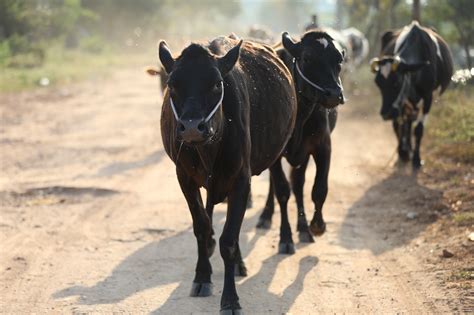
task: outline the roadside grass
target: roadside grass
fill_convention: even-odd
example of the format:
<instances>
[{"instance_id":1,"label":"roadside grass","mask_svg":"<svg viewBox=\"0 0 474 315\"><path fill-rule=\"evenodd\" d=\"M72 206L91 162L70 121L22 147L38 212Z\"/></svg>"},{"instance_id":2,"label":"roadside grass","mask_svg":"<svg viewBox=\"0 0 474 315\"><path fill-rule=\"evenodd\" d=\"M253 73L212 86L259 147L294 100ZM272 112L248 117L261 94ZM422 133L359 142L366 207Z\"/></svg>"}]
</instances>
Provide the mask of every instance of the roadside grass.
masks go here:
<instances>
[{"instance_id":1,"label":"roadside grass","mask_svg":"<svg viewBox=\"0 0 474 315\"><path fill-rule=\"evenodd\" d=\"M453 221L459 225L469 226L474 224L474 215L472 211L474 204L474 197L472 193L474 185L474 87L473 85L450 89L433 105L427 126L423 146L423 156L427 158L426 170L435 182L443 188L446 200L453 212Z\"/></svg>"},{"instance_id":2,"label":"roadside grass","mask_svg":"<svg viewBox=\"0 0 474 315\"><path fill-rule=\"evenodd\" d=\"M453 272L451 278L454 280L474 280L474 268L470 267L472 268L466 268Z\"/></svg>"},{"instance_id":3,"label":"roadside grass","mask_svg":"<svg viewBox=\"0 0 474 315\"><path fill-rule=\"evenodd\" d=\"M421 153L425 163L421 171L416 173L416 177L419 184L441 193L438 207L431 210L440 219L430 225L424 236L430 247L445 248L456 255L450 259L437 257L436 263L440 266L440 271L444 272L443 279L446 285L446 290L458 290L461 297L474 287L474 270L472 256L474 249L474 242L467 237L474 231L474 166L474 86L472 85L452 87L433 103L423 137ZM370 116L381 120L379 113L381 102L380 93L373 80L373 75L367 67L362 67L354 72L343 82L348 95L347 106L357 106L354 110L355 118L362 120ZM462 305L472 302L467 298L462 300ZM357 98L357 102L351 103L351 98Z\"/></svg>"},{"instance_id":4,"label":"roadside grass","mask_svg":"<svg viewBox=\"0 0 474 315\"><path fill-rule=\"evenodd\" d=\"M145 59L141 56L137 56L133 53L133 58L128 54L122 52L118 53L109 48L101 50L100 52L93 52L82 50L67 50L58 45L53 45L47 49L46 48L44 61L39 65L31 66L28 61L28 56L15 56L15 59L11 58L3 61L0 65L3 69L0 72L0 92L14 92L37 87L44 85L52 86L60 84L65 84L77 81L88 77L94 75L106 74L114 70L116 66L130 64L132 60L136 61ZM10 65L15 62L14 66Z\"/></svg>"},{"instance_id":5,"label":"roadside grass","mask_svg":"<svg viewBox=\"0 0 474 315\"><path fill-rule=\"evenodd\" d=\"M454 215L453 218L454 222L455 222L459 225L464 226L468 226L474 224L474 212L472 211L468 212L460 213Z\"/></svg>"},{"instance_id":6,"label":"roadside grass","mask_svg":"<svg viewBox=\"0 0 474 315\"><path fill-rule=\"evenodd\" d=\"M448 158L457 163L474 164L474 86L467 86L465 87L448 90L432 107L426 133L427 140L426 147L432 150L435 155L444 159Z\"/></svg>"}]
</instances>

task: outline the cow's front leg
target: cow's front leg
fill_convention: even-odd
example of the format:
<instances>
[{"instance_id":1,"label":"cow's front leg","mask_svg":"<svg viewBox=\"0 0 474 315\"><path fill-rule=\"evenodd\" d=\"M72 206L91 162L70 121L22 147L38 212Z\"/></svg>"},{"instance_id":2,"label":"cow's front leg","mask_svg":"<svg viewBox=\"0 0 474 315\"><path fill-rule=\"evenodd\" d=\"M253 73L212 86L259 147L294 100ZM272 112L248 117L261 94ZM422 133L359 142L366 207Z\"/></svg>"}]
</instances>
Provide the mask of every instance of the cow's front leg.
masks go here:
<instances>
[{"instance_id":1,"label":"cow's front leg","mask_svg":"<svg viewBox=\"0 0 474 315\"><path fill-rule=\"evenodd\" d=\"M298 167L292 168L291 175L292 189L296 199L297 209L297 230L299 234L299 238L300 242L309 243L315 242L309 230L308 223L306 218L304 205L303 192L305 180L305 174L307 167L309 159L309 155L307 155L304 160L302 164Z\"/></svg>"},{"instance_id":2,"label":"cow's front leg","mask_svg":"<svg viewBox=\"0 0 474 315\"><path fill-rule=\"evenodd\" d=\"M190 294L191 296L200 297L208 296L212 295L212 285L211 280L212 268L209 259L209 239L211 239L211 222L209 217L203 206L201 195L198 187L191 177L190 177L177 167L177 175L180 186L188 204L192 216L194 233L197 240L198 250L198 259L195 271L195 276Z\"/></svg>"},{"instance_id":3,"label":"cow's front leg","mask_svg":"<svg viewBox=\"0 0 474 315\"><path fill-rule=\"evenodd\" d=\"M242 171L235 180L234 186L228 197L228 208L226 220L220 240L220 252L225 264L224 286L221 299L221 315L241 314L241 308L235 285L235 267L241 257L238 243L240 231L243 219L245 213L248 196L250 189L250 174Z\"/></svg>"},{"instance_id":4,"label":"cow's front leg","mask_svg":"<svg viewBox=\"0 0 474 315\"><path fill-rule=\"evenodd\" d=\"M398 146L397 150L398 152L399 162L405 163L410 160L411 146L411 121L403 121L399 122L396 118L393 121L393 127L398 139Z\"/></svg>"},{"instance_id":5,"label":"cow's front leg","mask_svg":"<svg viewBox=\"0 0 474 315\"><path fill-rule=\"evenodd\" d=\"M310 229L313 235L318 236L322 235L326 229L326 225L323 218L322 209L328 193L328 177L330 165L331 153L331 140L329 131L324 134L313 155L317 168L316 176L312 192L312 198L315 208L314 216L310 224Z\"/></svg>"},{"instance_id":6,"label":"cow's front leg","mask_svg":"<svg viewBox=\"0 0 474 315\"><path fill-rule=\"evenodd\" d=\"M419 121L416 125L414 130L415 142L415 147L413 156L412 163L414 169L419 169L422 165L422 161L420 156L420 152L421 140L423 135L424 127L423 121Z\"/></svg>"},{"instance_id":7,"label":"cow's front leg","mask_svg":"<svg viewBox=\"0 0 474 315\"><path fill-rule=\"evenodd\" d=\"M420 118L416 122L414 131L415 141L415 147L413 156L412 163L414 169L419 169L423 164L422 160L420 156L420 152L421 140L423 136L424 128L425 121L431 107L432 99L431 94L423 99L423 112Z\"/></svg>"}]
</instances>

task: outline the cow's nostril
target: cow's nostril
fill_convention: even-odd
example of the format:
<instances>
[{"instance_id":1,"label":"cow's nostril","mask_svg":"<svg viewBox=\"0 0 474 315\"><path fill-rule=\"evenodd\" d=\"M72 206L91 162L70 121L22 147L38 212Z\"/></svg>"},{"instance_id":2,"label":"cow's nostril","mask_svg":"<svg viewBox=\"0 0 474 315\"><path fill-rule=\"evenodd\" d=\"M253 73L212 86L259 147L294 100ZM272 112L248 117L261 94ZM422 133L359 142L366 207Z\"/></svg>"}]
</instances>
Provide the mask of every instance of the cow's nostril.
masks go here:
<instances>
[{"instance_id":1,"label":"cow's nostril","mask_svg":"<svg viewBox=\"0 0 474 315\"><path fill-rule=\"evenodd\" d=\"M184 132L185 131L185 127L184 124L180 123L178 127L179 131Z\"/></svg>"},{"instance_id":2,"label":"cow's nostril","mask_svg":"<svg viewBox=\"0 0 474 315\"><path fill-rule=\"evenodd\" d=\"M204 132L206 128L205 123L203 122L198 125L198 129L200 132Z\"/></svg>"}]
</instances>

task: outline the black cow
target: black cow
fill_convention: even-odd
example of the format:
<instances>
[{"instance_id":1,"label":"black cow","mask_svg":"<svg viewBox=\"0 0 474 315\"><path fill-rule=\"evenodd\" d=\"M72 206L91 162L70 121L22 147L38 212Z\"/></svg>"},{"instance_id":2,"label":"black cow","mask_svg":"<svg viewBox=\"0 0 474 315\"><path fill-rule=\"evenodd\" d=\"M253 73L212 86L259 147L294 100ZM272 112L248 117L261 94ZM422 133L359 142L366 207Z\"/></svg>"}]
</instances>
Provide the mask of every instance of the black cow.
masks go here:
<instances>
[{"instance_id":1,"label":"black cow","mask_svg":"<svg viewBox=\"0 0 474 315\"><path fill-rule=\"evenodd\" d=\"M382 37L382 49L380 58L374 58L371 62L371 70L376 73L375 82L382 93L382 105L380 113L384 120L392 120L394 130L398 140L398 147L399 161L408 162L412 153L411 134L412 124L414 123L415 146L412 157L412 165L416 169L423 165L420 156L420 146L425 120L430 110L434 91L440 87L440 94L444 92L449 84L453 71L452 57L448 46L444 40L432 30L421 26L415 21L398 31L388 31ZM423 104L421 109L421 100Z\"/></svg>"},{"instance_id":2,"label":"black cow","mask_svg":"<svg viewBox=\"0 0 474 315\"><path fill-rule=\"evenodd\" d=\"M294 42L285 32L282 37L283 48L278 50L279 56L291 70L297 94L298 104L298 110L297 121L294 133L288 144L285 154L286 158L293 167L291 174L292 188L296 198L298 210L298 225L299 237L301 242L314 242L310 231L315 235L322 235L326 229L322 214L322 208L328 192L328 177L331 153L331 142L330 133L334 129L337 117L336 106L344 103L343 89L339 75L344 58L344 49L325 31L311 31L304 34L300 42ZM266 205L259 219L257 228L269 228L274 211L274 190L282 210L282 223L280 233L280 240L279 253L294 254L294 246L291 236L291 229L288 222L286 204L290 194L288 183L283 176L284 182L272 179ZM314 158L317 168L317 172L313 188L312 198L315 205L315 212L309 229L305 214L303 199L303 189L305 178L305 173L310 154Z\"/></svg>"},{"instance_id":3,"label":"black cow","mask_svg":"<svg viewBox=\"0 0 474 315\"><path fill-rule=\"evenodd\" d=\"M161 120L161 132L165 150L176 166L178 180L191 212L198 249L198 258L191 296L207 296L211 294L211 265L209 259L213 252L215 244L213 237L212 216L214 205L228 199L227 218L219 241L221 254L225 265L224 286L221 301L221 314L239 314L241 309L235 286L234 273L245 275L245 266L242 261L238 240L250 187L250 176L259 174L272 165L282 153L294 127L296 115L296 97L289 71L271 48L254 43L238 41L230 38L220 37L206 45L192 44L183 50L179 58L173 59L165 42L160 42L159 57L169 76L168 87L165 91ZM201 198L199 187L207 189L207 199L205 207Z\"/></svg>"}]
</instances>

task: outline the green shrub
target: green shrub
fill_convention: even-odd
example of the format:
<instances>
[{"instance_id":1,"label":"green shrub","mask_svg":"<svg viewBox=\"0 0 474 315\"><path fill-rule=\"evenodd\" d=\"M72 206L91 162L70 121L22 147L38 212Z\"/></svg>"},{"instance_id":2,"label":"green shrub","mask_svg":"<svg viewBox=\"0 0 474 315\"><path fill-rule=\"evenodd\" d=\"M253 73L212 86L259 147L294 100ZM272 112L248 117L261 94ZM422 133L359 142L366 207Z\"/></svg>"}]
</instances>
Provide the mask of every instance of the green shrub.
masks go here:
<instances>
[{"instance_id":1,"label":"green shrub","mask_svg":"<svg viewBox=\"0 0 474 315\"><path fill-rule=\"evenodd\" d=\"M0 41L0 65L5 65L7 61L7 59L11 56L11 52L10 47L8 41L4 40L6 41Z\"/></svg>"},{"instance_id":2,"label":"green shrub","mask_svg":"<svg viewBox=\"0 0 474 315\"><path fill-rule=\"evenodd\" d=\"M104 48L104 43L103 39L98 36L88 36L90 37L86 37L80 41L80 48L85 51L91 53L97 54L103 52Z\"/></svg>"}]
</instances>

